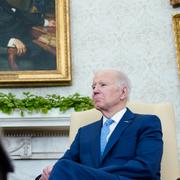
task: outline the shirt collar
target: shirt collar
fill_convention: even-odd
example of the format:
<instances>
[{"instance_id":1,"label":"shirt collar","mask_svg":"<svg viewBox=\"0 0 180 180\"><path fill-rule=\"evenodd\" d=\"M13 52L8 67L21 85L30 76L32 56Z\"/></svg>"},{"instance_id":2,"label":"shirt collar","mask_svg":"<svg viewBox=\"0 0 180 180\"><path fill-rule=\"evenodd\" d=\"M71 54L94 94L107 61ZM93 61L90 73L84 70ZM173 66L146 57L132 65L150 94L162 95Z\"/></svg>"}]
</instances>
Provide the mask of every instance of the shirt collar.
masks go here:
<instances>
[{"instance_id":1,"label":"shirt collar","mask_svg":"<svg viewBox=\"0 0 180 180\"><path fill-rule=\"evenodd\" d=\"M114 115L110 118L116 122L114 123L119 123L119 122L127 110L127 108L123 108L123 109L114 114ZM103 117L103 125L108 118L104 116Z\"/></svg>"}]
</instances>

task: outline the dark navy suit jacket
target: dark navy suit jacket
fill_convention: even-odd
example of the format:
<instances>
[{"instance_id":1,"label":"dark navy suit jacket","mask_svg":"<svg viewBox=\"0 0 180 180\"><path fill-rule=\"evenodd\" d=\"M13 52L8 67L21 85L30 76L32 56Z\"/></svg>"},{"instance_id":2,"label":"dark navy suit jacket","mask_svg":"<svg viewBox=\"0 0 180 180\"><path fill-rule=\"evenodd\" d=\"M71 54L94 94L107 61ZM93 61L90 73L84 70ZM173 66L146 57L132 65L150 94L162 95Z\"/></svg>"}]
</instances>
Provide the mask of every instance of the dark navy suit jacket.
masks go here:
<instances>
[{"instance_id":1,"label":"dark navy suit jacket","mask_svg":"<svg viewBox=\"0 0 180 180\"><path fill-rule=\"evenodd\" d=\"M136 114L132 113L128 108L126 112L120 121L111 135L107 144L104 154L102 158L100 158L100 134L102 123L102 118L101 120L86 126L79 129L74 141L69 149L61 159L68 159L80 163L89 167L97 168L102 170L106 172L122 176L135 180L160 180L160 164L162 155L163 147L162 134L161 125L160 121L158 117L154 115L144 115Z\"/></svg>"}]
</instances>

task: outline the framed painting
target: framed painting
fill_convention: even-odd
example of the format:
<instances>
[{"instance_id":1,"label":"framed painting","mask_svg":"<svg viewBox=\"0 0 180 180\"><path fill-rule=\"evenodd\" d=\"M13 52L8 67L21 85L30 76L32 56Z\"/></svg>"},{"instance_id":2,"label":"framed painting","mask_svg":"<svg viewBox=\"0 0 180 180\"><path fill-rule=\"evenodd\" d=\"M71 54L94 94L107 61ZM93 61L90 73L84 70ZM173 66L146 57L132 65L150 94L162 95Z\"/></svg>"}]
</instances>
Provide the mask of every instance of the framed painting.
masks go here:
<instances>
[{"instance_id":1,"label":"framed painting","mask_svg":"<svg viewBox=\"0 0 180 180\"><path fill-rule=\"evenodd\" d=\"M174 32L175 40L176 48L177 62L178 66L179 78L180 76L180 14L177 14L173 16L173 24Z\"/></svg>"},{"instance_id":2,"label":"framed painting","mask_svg":"<svg viewBox=\"0 0 180 180\"><path fill-rule=\"evenodd\" d=\"M0 87L13 87L17 86L21 87L32 86L47 86L70 85L72 77L71 73L70 40L69 0L28 0L0 0Z\"/></svg>"}]
</instances>

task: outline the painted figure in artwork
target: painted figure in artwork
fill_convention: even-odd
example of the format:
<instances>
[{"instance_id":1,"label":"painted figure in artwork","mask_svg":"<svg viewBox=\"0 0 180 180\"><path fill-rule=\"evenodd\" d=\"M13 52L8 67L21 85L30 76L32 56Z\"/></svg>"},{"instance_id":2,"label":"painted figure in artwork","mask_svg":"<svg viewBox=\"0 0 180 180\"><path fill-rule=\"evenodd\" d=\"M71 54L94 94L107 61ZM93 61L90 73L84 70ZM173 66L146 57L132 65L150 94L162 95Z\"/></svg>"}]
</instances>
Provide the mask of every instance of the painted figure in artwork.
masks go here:
<instances>
[{"instance_id":1,"label":"painted figure in artwork","mask_svg":"<svg viewBox=\"0 0 180 180\"><path fill-rule=\"evenodd\" d=\"M29 0L25 1L19 0L20 1L10 0L0 0L0 58L3 59L0 65L1 71L8 70L55 70L56 68L55 40L51 40L51 45L54 51L49 51L50 48L45 41L48 36L40 37L42 35L35 32L36 27L55 29L56 24L55 21L55 1L50 1L51 3L45 0L37 1L39 0ZM39 44L38 40L42 40ZM34 32L33 34L33 28L35 28Z\"/></svg>"}]
</instances>

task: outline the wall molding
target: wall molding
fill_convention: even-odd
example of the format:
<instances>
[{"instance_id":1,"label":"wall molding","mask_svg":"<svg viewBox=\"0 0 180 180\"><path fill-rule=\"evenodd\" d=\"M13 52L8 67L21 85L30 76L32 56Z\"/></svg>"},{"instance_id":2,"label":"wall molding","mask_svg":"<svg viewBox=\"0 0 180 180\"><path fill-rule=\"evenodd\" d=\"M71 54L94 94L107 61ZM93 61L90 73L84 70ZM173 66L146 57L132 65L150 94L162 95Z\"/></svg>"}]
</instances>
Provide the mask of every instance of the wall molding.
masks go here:
<instances>
[{"instance_id":1,"label":"wall molding","mask_svg":"<svg viewBox=\"0 0 180 180\"><path fill-rule=\"evenodd\" d=\"M61 115L55 116L54 117L47 115L44 117L4 117L0 119L0 126L3 130L4 136L4 143L6 148L11 156L12 159L58 159L64 152L68 146L68 141L70 121L70 114L65 114Z\"/></svg>"}]
</instances>

